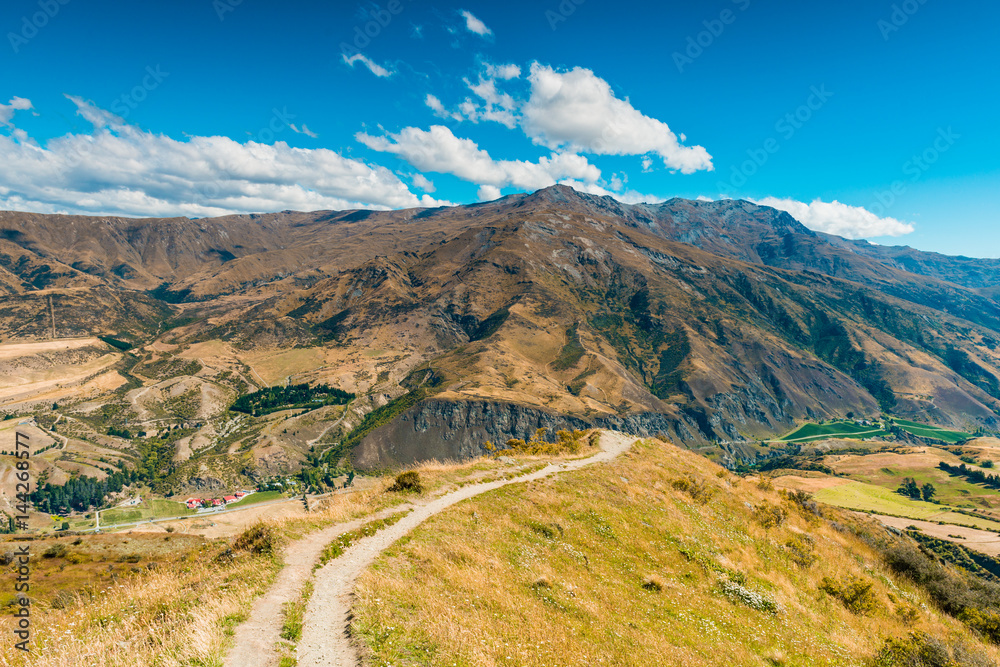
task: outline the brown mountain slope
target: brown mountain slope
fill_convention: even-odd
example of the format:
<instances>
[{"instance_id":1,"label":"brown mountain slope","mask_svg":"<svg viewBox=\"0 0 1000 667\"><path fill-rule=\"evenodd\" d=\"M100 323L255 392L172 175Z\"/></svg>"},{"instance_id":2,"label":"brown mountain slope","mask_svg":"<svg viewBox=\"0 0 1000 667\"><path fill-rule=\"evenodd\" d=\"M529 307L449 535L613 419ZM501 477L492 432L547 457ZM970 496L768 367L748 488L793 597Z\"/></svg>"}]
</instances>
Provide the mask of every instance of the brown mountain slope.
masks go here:
<instances>
[{"instance_id":1,"label":"brown mountain slope","mask_svg":"<svg viewBox=\"0 0 1000 667\"><path fill-rule=\"evenodd\" d=\"M386 423L345 442L373 466L421 456L442 437L453 454L473 454L484 440L522 437L537 425L591 422L671 434L692 445L722 440L724 446L788 429L803 420L883 411L957 427L997 427L1000 394L994 338L1000 334L1000 306L988 297L991 280L987 259L972 263L917 253L912 274L896 255L812 232L784 213L742 201L696 202L674 199L659 205L631 206L557 187L474 206L389 212L283 213L202 220L121 220L5 213L0 218L5 250L0 256L10 294L0 307L0 326L5 337L48 336L43 306L53 294L59 336L105 334L140 345L136 370L178 354L200 362L200 376L233 389L232 374L260 383L324 381L367 396L368 410L406 393L379 415ZM290 459L302 458L303 442L269 427L258 446L290 448ZM360 424L361 412L339 419L332 431L316 425L333 445ZM226 342L226 359L211 357L216 340Z\"/></svg>"}]
</instances>

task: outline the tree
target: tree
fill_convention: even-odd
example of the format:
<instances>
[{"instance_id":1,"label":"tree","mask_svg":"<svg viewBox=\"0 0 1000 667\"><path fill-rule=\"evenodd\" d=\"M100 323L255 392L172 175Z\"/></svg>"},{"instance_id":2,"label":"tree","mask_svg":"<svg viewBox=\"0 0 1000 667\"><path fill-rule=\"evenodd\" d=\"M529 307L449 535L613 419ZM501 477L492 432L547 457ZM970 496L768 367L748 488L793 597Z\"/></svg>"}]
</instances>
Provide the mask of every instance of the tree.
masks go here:
<instances>
[{"instance_id":1,"label":"tree","mask_svg":"<svg viewBox=\"0 0 1000 667\"><path fill-rule=\"evenodd\" d=\"M905 477L897 491L899 494L918 500L921 498L921 489L915 480L911 477Z\"/></svg>"},{"instance_id":2,"label":"tree","mask_svg":"<svg viewBox=\"0 0 1000 667\"><path fill-rule=\"evenodd\" d=\"M935 495L936 491L935 487L930 483L925 483L920 489L923 500L928 501Z\"/></svg>"}]
</instances>

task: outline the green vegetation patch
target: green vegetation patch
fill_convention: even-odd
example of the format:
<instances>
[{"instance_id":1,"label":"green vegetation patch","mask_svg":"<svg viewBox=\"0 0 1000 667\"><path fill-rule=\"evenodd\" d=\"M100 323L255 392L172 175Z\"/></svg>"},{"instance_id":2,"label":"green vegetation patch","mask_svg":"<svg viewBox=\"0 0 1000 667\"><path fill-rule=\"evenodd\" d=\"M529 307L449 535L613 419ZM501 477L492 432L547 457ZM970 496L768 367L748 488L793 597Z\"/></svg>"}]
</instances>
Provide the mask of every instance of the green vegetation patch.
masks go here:
<instances>
[{"instance_id":1,"label":"green vegetation patch","mask_svg":"<svg viewBox=\"0 0 1000 667\"><path fill-rule=\"evenodd\" d=\"M935 426L922 424L902 419L893 418L892 422L901 429L911 434L919 437L937 439L952 444L963 442L973 437L971 434L959 431L950 430Z\"/></svg>"},{"instance_id":2,"label":"green vegetation patch","mask_svg":"<svg viewBox=\"0 0 1000 667\"><path fill-rule=\"evenodd\" d=\"M285 497L284 493L280 491L264 491L251 494L236 502L227 504L227 509L246 507L250 505L280 499Z\"/></svg>"},{"instance_id":3,"label":"green vegetation patch","mask_svg":"<svg viewBox=\"0 0 1000 667\"><path fill-rule=\"evenodd\" d=\"M877 426L868 426L860 425L853 421L843 420L838 420L824 424L808 423L781 437L778 442L807 442L830 438L860 439L890 435L889 432L884 430Z\"/></svg>"},{"instance_id":4,"label":"green vegetation patch","mask_svg":"<svg viewBox=\"0 0 1000 667\"><path fill-rule=\"evenodd\" d=\"M558 357L552 364L553 369L557 371L566 370L576 365L584 355L586 351L580 340L576 325L566 330L567 341L562 348Z\"/></svg>"},{"instance_id":5,"label":"green vegetation patch","mask_svg":"<svg viewBox=\"0 0 1000 667\"><path fill-rule=\"evenodd\" d=\"M818 490L815 495L816 500L839 507L872 513L967 526L996 531L1000 531L1000 522L970 515L954 507L910 499L889 489L855 481L848 481L839 485Z\"/></svg>"},{"instance_id":6,"label":"green vegetation patch","mask_svg":"<svg viewBox=\"0 0 1000 667\"><path fill-rule=\"evenodd\" d=\"M270 387L239 397L229 409L233 411L254 415L263 415L282 410L306 408L313 409L328 405L343 405L354 399L356 395L325 384L313 386L306 384L296 384L282 387Z\"/></svg>"}]
</instances>

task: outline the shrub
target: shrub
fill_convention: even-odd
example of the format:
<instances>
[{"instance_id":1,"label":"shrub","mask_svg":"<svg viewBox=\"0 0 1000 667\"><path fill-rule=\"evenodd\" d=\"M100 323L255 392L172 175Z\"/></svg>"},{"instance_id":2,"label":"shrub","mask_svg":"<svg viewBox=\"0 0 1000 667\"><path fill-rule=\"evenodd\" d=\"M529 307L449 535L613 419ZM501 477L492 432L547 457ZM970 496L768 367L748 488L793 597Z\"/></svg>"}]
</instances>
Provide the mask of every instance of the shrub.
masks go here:
<instances>
[{"instance_id":1,"label":"shrub","mask_svg":"<svg viewBox=\"0 0 1000 667\"><path fill-rule=\"evenodd\" d=\"M689 495L692 499L701 504L706 504L716 493L717 489L706 481L702 481L691 476L687 478L674 479L671 483L672 487Z\"/></svg>"},{"instance_id":2,"label":"shrub","mask_svg":"<svg viewBox=\"0 0 1000 667\"><path fill-rule=\"evenodd\" d=\"M122 556L118 558L118 562L127 563L137 563L141 560L141 556L138 554L128 554Z\"/></svg>"},{"instance_id":3,"label":"shrub","mask_svg":"<svg viewBox=\"0 0 1000 667\"><path fill-rule=\"evenodd\" d=\"M959 614L959 618L972 629L989 641L995 644L1000 644L1000 614L992 611L986 611L972 607L968 607Z\"/></svg>"},{"instance_id":4,"label":"shrub","mask_svg":"<svg viewBox=\"0 0 1000 667\"><path fill-rule=\"evenodd\" d=\"M62 557L65 555L67 548L65 544L60 543L56 543L45 550L42 554L43 558L57 558Z\"/></svg>"},{"instance_id":5,"label":"shrub","mask_svg":"<svg viewBox=\"0 0 1000 667\"><path fill-rule=\"evenodd\" d=\"M879 607L877 598L873 590L874 582L866 581L858 577L851 576L840 582L825 576L820 583L819 589L840 600L849 611L858 615L871 616Z\"/></svg>"},{"instance_id":6,"label":"shrub","mask_svg":"<svg viewBox=\"0 0 1000 667\"><path fill-rule=\"evenodd\" d=\"M785 548L790 559L798 565L804 568L809 568L820 558L813 548L814 541L807 535L793 537L785 543Z\"/></svg>"},{"instance_id":7,"label":"shrub","mask_svg":"<svg viewBox=\"0 0 1000 667\"><path fill-rule=\"evenodd\" d=\"M665 586L663 581L659 576L652 574L645 578L642 584L642 588L651 592L661 592Z\"/></svg>"},{"instance_id":8,"label":"shrub","mask_svg":"<svg viewBox=\"0 0 1000 667\"><path fill-rule=\"evenodd\" d=\"M765 502L754 509L753 516L754 520L766 529L779 526L785 521L787 514L784 509L778 506Z\"/></svg>"},{"instance_id":9,"label":"shrub","mask_svg":"<svg viewBox=\"0 0 1000 667\"><path fill-rule=\"evenodd\" d=\"M247 551L255 555L271 556L276 554L280 547L280 538L276 529L272 524L263 521L259 521L247 529L237 537L233 544L233 549L237 551Z\"/></svg>"},{"instance_id":10,"label":"shrub","mask_svg":"<svg viewBox=\"0 0 1000 667\"><path fill-rule=\"evenodd\" d=\"M420 494L424 491L419 475L416 471L408 471L400 474L395 478L394 484L387 489L388 492L397 492L412 491Z\"/></svg>"},{"instance_id":11,"label":"shrub","mask_svg":"<svg viewBox=\"0 0 1000 667\"><path fill-rule=\"evenodd\" d=\"M887 639L882 649L868 663L869 667L986 667L993 664L988 657L961 643L950 645L924 633L913 633L903 639Z\"/></svg>"}]
</instances>

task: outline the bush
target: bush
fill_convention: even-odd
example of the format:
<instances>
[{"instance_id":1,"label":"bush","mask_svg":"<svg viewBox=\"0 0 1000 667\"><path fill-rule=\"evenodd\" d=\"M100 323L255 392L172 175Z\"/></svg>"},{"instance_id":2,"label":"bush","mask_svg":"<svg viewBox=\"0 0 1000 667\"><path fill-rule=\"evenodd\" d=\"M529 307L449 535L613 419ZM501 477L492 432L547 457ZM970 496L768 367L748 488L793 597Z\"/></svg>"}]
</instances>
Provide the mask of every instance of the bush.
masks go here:
<instances>
[{"instance_id":1,"label":"bush","mask_svg":"<svg viewBox=\"0 0 1000 667\"><path fill-rule=\"evenodd\" d=\"M877 598L873 591L874 582L866 581L860 578L851 576L840 582L826 576L821 581L819 589L840 600L848 610L857 615L870 616L877 610L879 606Z\"/></svg>"},{"instance_id":2,"label":"bush","mask_svg":"<svg viewBox=\"0 0 1000 667\"><path fill-rule=\"evenodd\" d=\"M76 552L70 552L65 555L65 559L68 563L73 564L79 564L87 562L91 560L90 556Z\"/></svg>"},{"instance_id":3,"label":"bush","mask_svg":"<svg viewBox=\"0 0 1000 667\"><path fill-rule=\"evenodd\" d=\"M419 474L415 471L408 471L399 474L395 479L394 484L387 489L388 492L399 492L410 491L420 493L424 491Z\"/></svg>"},{"instance_id":4,"label":"bush","mask_svg":"<svg viewBox=\"0 0 1000 667\"><path fill-rule=\"evenodd\" d=\"M60 543L56 543L45 550L42 554L43 558L57 558L62 557L65 555L67 548L65 544Z\"/></svg>"},{"instance_id":5,"label":"bush","mask_svg":"<svg viewBox=\"0 0 1000 667\"><path fill-rule=\"evenodd\" d=\"M813 539L806 535L793 537L785 543L785 549L790 559L798 565L804 568L810 568L819 558L818 554L813 550Z\"/></svg>"},{"instance_id":6,"label":"bush","mask_svg":"<svg viewBox=\"0 0 1000 667\"><path fill-rule=\"evenodd\" d=\"M715 495L718 489L705 481L700 481L693 477L675 479L670 483L674 488L685 493L698 503L705 504Z\"/></svg>"},{"instance_id":7,"label":"bush","mask_svg":"<svg viewBox=\"0 0 1000 667\"><path fill-rule=\"evenodd\" d=\"M887 639L883 647L876 656L869 661L869 667L987 667L993 664L989 658L981 653L960 643L953 645L949 645L942 641L923 633L913 633L904 639Z\"/></svg>"},{"instance_id":8,"label":"bush","mask_svg":"<svg viewBox=\"0 0 1000 667\"><path fill-rule=\"evenodd\" d=\"M232 548L237 551L246 551L256 555L273 556L280 550L280 537L274 526L264 521L259 521L247 529L236 538Z\"/></svg>"},{"instance_id":9,"label":"bush","mask_svg":"<svg viewBox=\"0 0 1000 667\"><path fill-rule=\"evenodd\" d=\"M663 580L657 575L653 574L646 577L642 584L642 588L650 592L661 592L665 586Z\"/></svg>"},{"instance_id":10,"label":"bush","mask_svg":"<svg viewBox=\"0 0 1000 667\"><path fill-rule=\"evenodd\" d=\"M785 521L787 514L784 509L778 506L765 502L754 509L753 516L754 520L766 529L779 526Z\"/></svg>"}]
</instances>

